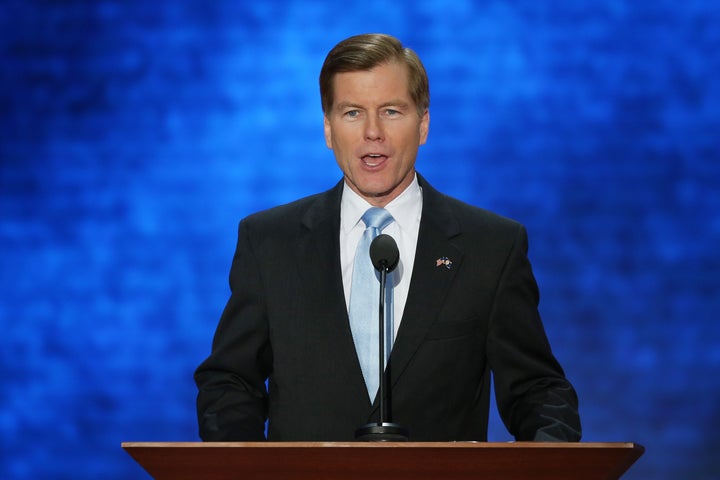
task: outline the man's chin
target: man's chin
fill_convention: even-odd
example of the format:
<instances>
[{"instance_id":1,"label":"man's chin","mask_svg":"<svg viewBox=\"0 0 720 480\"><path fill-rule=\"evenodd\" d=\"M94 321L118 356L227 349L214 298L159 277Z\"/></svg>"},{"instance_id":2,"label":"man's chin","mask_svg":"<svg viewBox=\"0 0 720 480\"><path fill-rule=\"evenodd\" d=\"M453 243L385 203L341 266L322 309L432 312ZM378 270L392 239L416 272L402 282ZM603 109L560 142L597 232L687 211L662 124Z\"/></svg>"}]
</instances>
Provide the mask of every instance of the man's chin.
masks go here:
<instances>
[{"instance_id":1,"label":"man's chin","mask_svg":"<svg viewBox=\"0 0 720 480\"><path fill-rule=\"evenodd\" d=\"M378 188L358 190L356 192L370 203L376 206L384 206L398 196L401 191L397 185L390 188Z\"/></svg>"},{"instance_id":2,"label":"man's chin","mask_svg":"<svg viewBox=\"0 0 720 480\"><path fill-rule=\"evenodd\" d=\"M360 196L373 205L383 207L403 192L411 182L413 175L407 183L405 181L397 183L387 184L389 183L369 182L355 183L350 179L345 177L346 183Z\"/></svg>"}]
</instances>

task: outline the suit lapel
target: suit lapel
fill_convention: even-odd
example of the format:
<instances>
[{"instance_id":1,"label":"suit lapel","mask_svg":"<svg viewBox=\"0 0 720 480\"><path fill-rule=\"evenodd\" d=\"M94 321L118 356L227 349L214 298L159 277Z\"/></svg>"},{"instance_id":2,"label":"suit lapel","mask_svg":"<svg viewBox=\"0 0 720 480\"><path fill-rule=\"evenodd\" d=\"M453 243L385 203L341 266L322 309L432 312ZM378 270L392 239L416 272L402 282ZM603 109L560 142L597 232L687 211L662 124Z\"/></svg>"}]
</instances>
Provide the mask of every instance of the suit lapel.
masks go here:
<instances>
[{"instance_id":1,"label":"suit lapel","mask_svg":"<svg viewBox=\"0 0 720 480\"><path fill-rule=\"evenodd\" d=\"M360 365L355 349L346 306L340 262L340 246L339 242L340 220L340 201L343 185L342 180L335 188L319 196L314 204L310 206L301 220L301 233L299 239L298 267L307 295L320 296L323 300L318 303L322 311L308 312L318 319L325 319L329 341L335 342L332 349L335 353L328 361L345 365L345 369L348 373L348 380L358 392L356 398L365 400L368 409L370 406Z\"/></svg>"},{"instance_id":2,"label":"suit lapel","mask_svg":"<svg viewBox=\"0 0 720 480\"><path fill-rule=\"evenodd\" d=\"M299 272L306 282L303 284L314 289L322 290L334 312L339 303L344 303L342 277L339 264L339 197L342 187L337 187L317 197L316 201L308 208L301 220L301 231L299 239L299 249L298 262Z\"/></svg>"},{"instance_id":3,"label":"suit lapel","mask_svg":"<svg viewBox=\"0 0 720 480\"><path fill-rule=\"evenodd\" d=\"M423 178L418 175L423 191L423 210L410 287L407 300L398 334L391 355L391 383L395 384L419 347L428 331L437 318L445 298L463 258L463 253L450 242L460 231L459 223L439 192L433 189ZM443 263L437 264L444 256L452 262L450 269Z\"/></svg>"}]
</instances>

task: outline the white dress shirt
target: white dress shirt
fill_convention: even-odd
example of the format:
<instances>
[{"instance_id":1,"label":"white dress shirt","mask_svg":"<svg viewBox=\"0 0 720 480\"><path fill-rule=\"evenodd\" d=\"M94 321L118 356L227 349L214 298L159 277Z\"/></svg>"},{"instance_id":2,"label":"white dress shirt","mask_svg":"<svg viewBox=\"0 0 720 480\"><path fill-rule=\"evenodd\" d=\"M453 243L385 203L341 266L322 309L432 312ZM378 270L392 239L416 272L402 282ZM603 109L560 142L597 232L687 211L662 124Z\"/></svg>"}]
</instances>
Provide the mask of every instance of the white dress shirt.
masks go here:
<instances>
[{"instance_id":1,"label":"white dress shirt","mask_svg":"<svg viewBox=\"0 0 720 480\"><path fill-rule=\"evenodd\" d=\"M394 332L396 336L400 324L409 289L418 237L423 202L421 189L415 176L413 182L396 198L384 207L393 216L394 221L381 232L390 235L397 243L400 255L398 267L388 277L388 282L392 278L394 285L393 311L394 323ZM346 306L349 310L349 305L355 252L360 239L366 227L361 219L366 210L372 206L349 187L346 182L341 198L340 237L340 257Z\"/></svg>"}]
</instances>

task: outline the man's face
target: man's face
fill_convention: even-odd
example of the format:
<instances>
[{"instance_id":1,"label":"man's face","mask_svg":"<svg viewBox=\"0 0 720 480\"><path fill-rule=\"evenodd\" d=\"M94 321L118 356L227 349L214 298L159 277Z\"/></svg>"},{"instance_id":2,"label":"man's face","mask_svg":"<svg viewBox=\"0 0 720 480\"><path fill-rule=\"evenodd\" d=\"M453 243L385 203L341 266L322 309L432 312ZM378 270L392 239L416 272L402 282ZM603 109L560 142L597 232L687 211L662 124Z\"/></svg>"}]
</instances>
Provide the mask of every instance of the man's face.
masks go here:
<instances>
[{"instance_id":1,"label":"man's face","mask_svg":"<svg viewBox=\"0 0 720 480\"><path fill-rule=\"evenodd\" d=\"M334 96L332 109L325 114L324 125L326 144L332 150L349 186L372 205L383 207L400 194L414 179L414 167L419 146L425 143L429 126L429 114L426 110L422 116L418 115L417 108L408 92L408 72L406 66L391 61L367 71L339 73L334 76Z\"/></svg>"}]
</instances>

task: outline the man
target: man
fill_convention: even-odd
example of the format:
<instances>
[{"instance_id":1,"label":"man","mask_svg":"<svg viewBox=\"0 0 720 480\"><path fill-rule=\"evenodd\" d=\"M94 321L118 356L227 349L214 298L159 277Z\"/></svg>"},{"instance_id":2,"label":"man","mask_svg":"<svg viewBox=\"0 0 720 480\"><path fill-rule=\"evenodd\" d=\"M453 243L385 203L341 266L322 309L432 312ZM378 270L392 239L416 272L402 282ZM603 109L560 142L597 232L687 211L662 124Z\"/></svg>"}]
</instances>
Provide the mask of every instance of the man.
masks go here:
<instances>
[{"instance_id":1,"label":"man","mask_svg":"<svg viewBox=\"0 0 720 480\"><path fill-rule=\"evenodd\" d=\"M496 401L504 423L517 440L576 441L581 438L576 394L553 356L537 311L538 291L526 253L528 236L520 224L445 196L414 171L418 147L426 142L429 126L429 91L426 73L417 55L388 35L359 35L340 42L327 56L320 75L326 144L333 150L344 179L331 190L248 217L240 222L237 247L230 274L231 295L216 331L211 355L197 368L199 434L206 441L263 441L268 418L267 439L275 441L351 441L358 427L378 420L378 399L362 363L359 335L350 317L355 252L364 234L364 212L378 206L391 214L390 224L383 230L399 244L400 262L393 278L395 337L390 358L393 420L408 429L411 441L487 440L490 370L494 375Z\"/></svg>"}]
</instances>

